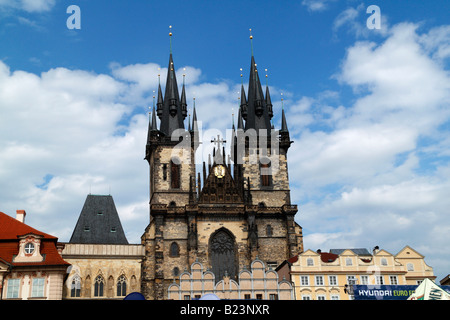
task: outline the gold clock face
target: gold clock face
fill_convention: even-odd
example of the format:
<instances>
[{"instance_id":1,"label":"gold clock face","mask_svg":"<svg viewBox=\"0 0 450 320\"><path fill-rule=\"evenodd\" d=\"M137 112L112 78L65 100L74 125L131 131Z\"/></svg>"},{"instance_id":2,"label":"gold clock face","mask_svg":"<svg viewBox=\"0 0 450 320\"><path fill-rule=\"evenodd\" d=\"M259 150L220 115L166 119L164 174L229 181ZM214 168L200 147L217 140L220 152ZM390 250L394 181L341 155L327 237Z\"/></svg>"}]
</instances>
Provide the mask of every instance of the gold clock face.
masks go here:
<instances>
[{"instance_id":1,"label":"gold clock face","mask_svg":"<svg viewBox=\"0 0 450 320\"><path fill-rule=\"evenodd\" d=\"M221 165L216 165L218 166L214 167L214 172L215 176L219 178L223 178L225 174L225 167Z\"/></svg>"}]
</instances>

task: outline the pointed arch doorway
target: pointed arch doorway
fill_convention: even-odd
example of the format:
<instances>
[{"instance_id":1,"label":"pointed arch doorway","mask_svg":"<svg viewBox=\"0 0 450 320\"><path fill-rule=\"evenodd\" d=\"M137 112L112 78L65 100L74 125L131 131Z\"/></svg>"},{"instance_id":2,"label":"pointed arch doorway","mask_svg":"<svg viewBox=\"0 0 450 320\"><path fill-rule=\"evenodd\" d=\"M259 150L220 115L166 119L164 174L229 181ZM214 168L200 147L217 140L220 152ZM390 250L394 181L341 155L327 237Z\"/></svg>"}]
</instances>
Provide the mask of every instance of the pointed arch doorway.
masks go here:
<instances>
[{"instance_id":1,"label":"pointed arch doorway","mask_svg":"<svg viewBox=\"0 0 450 320\"><path fill-rule=\"evenodd\" d=\"M235 237L230 231L224 228L221 228L212 234L209 241L209 250L210 264L215 277L216 282L221 281L226 274L232 279L236 280L238 272L237 254Z\"/></svg>"}]
</instances>

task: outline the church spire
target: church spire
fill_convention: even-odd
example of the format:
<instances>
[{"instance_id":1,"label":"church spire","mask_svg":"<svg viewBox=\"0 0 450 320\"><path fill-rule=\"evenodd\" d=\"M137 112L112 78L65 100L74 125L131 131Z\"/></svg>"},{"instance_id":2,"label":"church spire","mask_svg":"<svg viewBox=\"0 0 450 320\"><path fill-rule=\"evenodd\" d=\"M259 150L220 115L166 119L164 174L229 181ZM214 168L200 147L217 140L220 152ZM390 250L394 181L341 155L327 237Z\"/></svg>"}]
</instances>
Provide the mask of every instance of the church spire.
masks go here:
<instances>
[{"instance_id":1,"label":"church spire","mask_svg":"<svg viewBox=\"0 0 450 320\"><path fill-rule=\"evenodd\" d=\"M267 69L265 69L266 73L266 89L265 100L268 112L269 118L272 119L273 115L273 106L271 102L270 94L269 90L268 81Z\"/></svg>"},{"instance_id":2,"label":"church spire","mask_svg":"<svg viewBox=\"0 0 450 320\"><path fill-rule=\"evenodd\" d=\"M279 131L284 132L288 132L287 122L286 120L284 108L283 103L283 98L281 99L282 101L282 115L281 130Z\"/></svg>"},{"instance_id":3,"label":"church spire","mask_svg":"<svg viewBox=\"0 0 450 320\"><path fill-rule=\"evenodd\" d=\"M285 114L283 101L283 97L281 97L282 109L281 125L280 136L280 147L285 150L286 153L293 141L290 140L290 136L288 128Z\"/></svg>"},{"instance_id":4,"label":"church spire","mask_svg":"<svg viewBox=\"0 0 450 320\"><path fill-rule=\"evenodd\" d=\"M169 33L170 39L170 52L164 99L162 99L162 93L160 96L160 89L159 87L158 100L158 115L161 121L160 127L160 131L167 136L171 136L176 129L184 129L184 120L187 115L186 101L185 92L181 99L178 90L175 68L173 61L172 50L172 32ZM183 86L183 93L184 91L184 84Z\"/></svg>"},{"instance_id":5,"label":"church spire","mask_svg":"<svg viewBox=\"0 0 450 320\"><path fill-rule=\"evenodd\" d=\"M251 129L255 129L259 133L259 129L264 129L268 130L268 134L270 134L271 125L270 121L270 117L268 107L266 103L262 89L257 67L253 53L253 43L252 46L252 51L250 71L249 80L248 90L247 107L247 114L243 113L242 115L246 121L245 126L245 130ZM251 34L250 38L252 42L253 37Z\"/></svg>"},{"instance_id":6,"label":"church spire","mask_svg":"<svg viewBox=\"0 0 450 320\"><path fill-rule=\"evenodd\" d=\"M153 96L153 103L152 112L151 127L151 131L155 131L159 130L157 128L156 116L155 105L155 96Z\"/></svg>"}]
</instances>

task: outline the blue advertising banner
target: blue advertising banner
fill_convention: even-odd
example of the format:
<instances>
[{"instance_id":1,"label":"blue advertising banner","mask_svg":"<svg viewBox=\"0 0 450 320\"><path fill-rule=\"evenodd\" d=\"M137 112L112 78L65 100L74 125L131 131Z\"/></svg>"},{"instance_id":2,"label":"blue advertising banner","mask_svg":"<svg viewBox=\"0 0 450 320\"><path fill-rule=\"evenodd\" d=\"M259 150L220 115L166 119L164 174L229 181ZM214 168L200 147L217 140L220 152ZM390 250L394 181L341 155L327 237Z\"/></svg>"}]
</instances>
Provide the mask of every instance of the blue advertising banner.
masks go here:
<instances>
[{"instance_id":1,"label":"blue advertising banner","mask_svg":"<svg viewBox=\"0 0 450 320\"><path fill-rule=\"evenodd\" d=\"M414 292L418 285L353 285L353 295L355 300L406 300ZM439 286L447 292L450 293L450 286Z\"/></svg>"}]
</instances>

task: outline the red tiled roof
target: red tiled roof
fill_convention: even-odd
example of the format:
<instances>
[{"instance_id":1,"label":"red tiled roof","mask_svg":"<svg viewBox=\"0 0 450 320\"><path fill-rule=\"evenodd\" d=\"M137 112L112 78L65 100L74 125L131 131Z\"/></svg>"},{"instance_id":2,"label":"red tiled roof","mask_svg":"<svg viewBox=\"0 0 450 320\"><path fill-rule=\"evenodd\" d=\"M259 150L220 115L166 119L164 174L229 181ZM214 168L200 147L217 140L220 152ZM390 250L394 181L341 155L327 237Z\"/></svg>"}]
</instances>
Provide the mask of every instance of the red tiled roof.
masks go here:
<instances>
[{"instance_id":1,"label":"red tiled roof","mask_svg":"<svg viewBox=\"0 0 450 320\"><path fill-rule=\"evenodd\" d=\"M15 239L19 236L31 233L42 236L46 239L52 239L57 240L57 238L37 230L29 226L2 212L0 212L0 240L8 240Z\"/></svg>"},{"instance_id":2,"label":"red tiled roof","mask_svg":"<svg viewBox=\"0 0 450 320\"><path fill-rule=\"evenodd\" d=\"M56 247L57 240L58 238L37 230L19 221L0 211L0 258L6 262L13 266L26 266L49 265L71 265L63 260ZM37 235L42 236L41 240L40 251L41 255L44 256L44 261L40 262L20 263L13 263L13 257L19 253L19 236L25 235L31 233Z\"/></svg>"}]
</instances>

